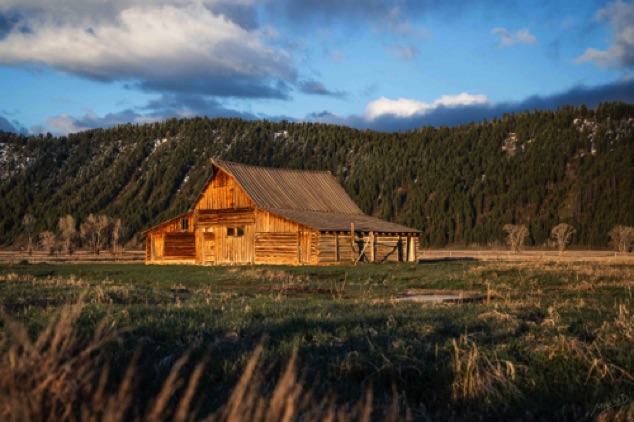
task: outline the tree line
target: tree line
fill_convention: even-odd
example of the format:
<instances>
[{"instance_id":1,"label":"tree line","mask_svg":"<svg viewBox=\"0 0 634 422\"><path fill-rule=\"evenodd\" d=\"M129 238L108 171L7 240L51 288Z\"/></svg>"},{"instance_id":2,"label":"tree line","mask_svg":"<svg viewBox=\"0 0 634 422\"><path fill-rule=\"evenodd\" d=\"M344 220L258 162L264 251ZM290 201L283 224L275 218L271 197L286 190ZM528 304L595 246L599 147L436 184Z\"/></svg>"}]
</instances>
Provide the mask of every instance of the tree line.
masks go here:
<instances>
[{"instance_id":1,"label":"tree line","mask_svg":"<svg viewBox=\"0 0 634 422\"><path fill-rule=\"evenodd\" d=\"M548 245L552 228L564 222L577 230L570 244L585 247L608 247L610 240L609 232L615 225L634 226L634 105L621 103L604 103L595 108L564 106L556 110L526 111L453 127L424 127L409 131L388 133L306 122L280 122L198 117L138 125L127 124L108 129L97 129L64 136L26 136L0 132L0 197L0 246L27 242L20 223L25 214L36 215L35 231L45 231L56 225L60 217L70 214L83 221L90 215L104 214L123 220L130 229L124 235L126 241L141 231L189 209L211 174L210 157L249 164L285 168L330 171L365 213L422 230L422 246L471 245L496 245L505 239L504 224L525 225L529 231L524 243L534 246Z\"/></svg>"}]
</instances>

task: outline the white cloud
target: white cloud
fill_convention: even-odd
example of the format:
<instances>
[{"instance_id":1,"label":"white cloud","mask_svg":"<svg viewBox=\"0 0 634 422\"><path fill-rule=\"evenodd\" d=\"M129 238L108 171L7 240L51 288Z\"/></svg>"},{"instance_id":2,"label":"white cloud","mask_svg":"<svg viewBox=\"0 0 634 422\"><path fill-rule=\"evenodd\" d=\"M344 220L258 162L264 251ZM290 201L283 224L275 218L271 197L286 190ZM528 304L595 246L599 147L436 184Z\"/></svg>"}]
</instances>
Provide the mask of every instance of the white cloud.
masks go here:
<instances>
[{"instance_id":1,"label":"white cloud","mask_svg":"<svg viewBox=\"0 0 634 422\"><path fill-rule=\"evenodd\" d=\"M605 68L630 68L634 66L634 2L628 4L621 1L617 1L608 5L597 13L596 18L599 21L608 21L614 32L612 45L606 50L600 50L593 48L588 48L583 55L576 59L575 63L593 62L599 66Z\"/></svg>"},{"instance_id":2,"label":"white cloud","mask_svg":"<svg viewBox=\"0 0 634 422\"><path fill-rule=\"evenodd\" d=\"M454 96L445 95L431 103L427 103L415 100L403 98L396 100L392 100L385 97L382 97L370 103L366 108L363 116L370 121L388 115L402 118L406 118L428 114L441 107L452 108L477 105L492 104L485 95L472 95L465 92Z\"/></svg>"},{"instance_id":3,"label":"white cloud","mask_svg":"<svg viewBox=\"0 0 634 422\"><path fill-rule=\"evenodd\" d=\"M172 90L181 81L200 79L196 89L207 88L208 94L227 95L218 85L231 85L230 78L237 78L240 84L257 90L257 85L264 84L263 88L277 89L280 82L293 81L296 76L289 53L266 44L271 28L260 30L247 30L223 15L210 10L209 5L214 2L195 0L119 0L98 2L51 0L46 2L31 0L5 0L0 10L16 7L25 15L21 27L11 31L0 42L0 64L31 64L51 66L64 71L102 80L132 80L151 87L169 86Z\"/></svg>"},{"instance_id":4,"label":"white cloud","mask_svg":"<svg viewBox=\"0 0 634 422\"><path fill-rule=\"evenodd\" d=\"M499 27L495 27L491 32L492 34L499 35L499 42L501 46L510 46L517 43L529 44L533 44L537 42L537 38L526 28L519 29L514 35L505 28Z\"/></svg>"}]
</instances>

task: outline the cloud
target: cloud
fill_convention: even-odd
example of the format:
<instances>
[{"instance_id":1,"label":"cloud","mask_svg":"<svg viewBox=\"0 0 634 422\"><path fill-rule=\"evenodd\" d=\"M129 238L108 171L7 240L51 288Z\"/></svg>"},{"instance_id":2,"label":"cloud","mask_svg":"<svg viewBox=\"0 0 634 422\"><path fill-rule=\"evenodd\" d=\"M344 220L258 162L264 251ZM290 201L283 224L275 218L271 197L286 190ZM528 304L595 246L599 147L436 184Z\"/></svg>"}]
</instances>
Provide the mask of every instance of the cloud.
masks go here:
<instances>
[{"instance_id":1,"label":"cloud","mask_svg":"<svg viewBox=\"0 0 634 422\"><path fill-rule=\"evenodd\" d=\"M326 88L321 82L314 80L303 80L298 83L298 86L301 92L312 95L316 95L329 96L336 98L345 98L346 94L344 91L333 91Z\"/></svg>"},{"instance_id":2,"label":"cloud","mask_svg":"<svg viewBox=\"0 0 634 422\"><path fill-rule=\"evenodd\" d=\"M515 34L510 33L506 28L496 27L491 32L492 34L499 35L499 45L505 47L513 45L517 43L528 44L534 44L537 42L537 38L526 28L519 29Z\"/></svg>"},{"instance_id":3,"label":"cloud","mask_svg":"<svg viewBox=\"0 0 634 422\"><path fill-rule=\"evenodd\" d=\"M397 44L392 46L387 47L387 52L403 61L409 61L413 60L417 58L419 54L419 50L415 46L409 45L408 46L404 45Z\"/></svg>"},{"instance_id":4,"label":"cloud","mask_svg":"<svg viewBox=\"0 0 634 422\"><path fill-rule=\"evenodd\" d=\"M20 24L29 27L31 31L20 31L15 23L0 41L0 63L7 65L35 65L48 66L67 72L102 81L124 80L135 86L152 91L191 92L226 97L287 98L297 75L292 58L285 50L269 45L270 28L258 29L257 16L246 12L252 10L248 1L228 2L193 0L117 0L102 2L51 0L44 2L32 0L5 0L0 11L20 10Z\"/></svg>"},{"instance_id":5,"label":"cloud","mask_svg":"<svg viewBox=\"0 0 634 422\"><path fill-rule=\"evenodd\" d=\"M574 63L593 62L603 68L630 68L634 66L634 2L629 3L625 3L621 1L617 1L608 5L597 12L596 17L597 21L607 21L612 28L613 32L613 38L612 43L608 49L603 51L593 48L588 48L583 55L577 58Z\"/></svg>"},{"instance_id":6,"label":"cloud","mask_svg":"<svg viewBox=\"0 0 634 422\"><path fill-rule=\"evenodd\" d=\"M164 94L150 101L143 106L136 108L128 108L101 116L90 110L86 110L82 116L73 116L66 114L49 117L46 124L57 135L65 135L95 128L107 128L126 123L141 124L164 120L170 118L187 118L198 116L233 118L240 118L248 120L262 119L275 120L286 120L293 121L294 119L288 116L274 116L262 114L256 114L249 111L241 111L227 106L221 102L212 98L189 94ZM40 131L49 130L40 126Z\"/></svg>"},{"instance_id":7,"label":"cloud","mask_svg":"<svg viewBox=\"0 0 634 422\"><path fill-rule=\"evenodd\" d=\"M634 104L634 80L621 80L613 83L594 87L576 86L567 91L549 96L532 96L518 102L510 102L494 103L477 100L470 102L461 101L458 96L445 96L435 101L432 105L409 99L390 100L382 98L369 104L364 115L337 115L326 110L306 116L307 120L350 126L362 129L371 129L381 131L409 130L429 125L434 126L453 126L501 116L505 113L511 113L537 109L544 110L554 110L563 105L577 105L584 104L590 108L596 107L599 103L611 101L620 101Z\"/></svg>"},{"instance_id":8,"label":"cloud","mask_svg":"<svg viewBox=\"0 0 634 422\"><path fill-rule=\"evenodd\" d=\"M366 108L364 116L367 120L375 120L384 116L389 115L399 118L425 115L430 113L439 108L451 108L475 105L482 105L491 104L485 95L471 95L465 92L454 96L445 95L431 103L431 104L410 99L401 98L397 100L393 100L383 97L370 103Z\"/></svg>"},{"instance_id":9,"label":"cloud","mask_svg":"<svg viewBox=\"0 0 634 422\"><path fill-rule=\"evenodd\" d=\"M419 16L427 9L438 7L434 2L427 2L416 0L322 0L318 1L310 0L279 0L267 3L272 15L285 15L291 22L312 23L319 25L328 25L335 21L346 21L346 27L370 26L376 30L384 30L400 36L420 38L425 38L429 35L426 30L413 24L409 18Z\"/></svg>"},{"instance_id":10,"label":"cloud","mask_svg":"<svg viewBox=\"0 0 634 422\"><path fill-rule=\"evenodd\" d=\"M27 134L29 131L16 120L10 120L0 114L0 131L15 133Z\"/></svg>"}]
</instances>

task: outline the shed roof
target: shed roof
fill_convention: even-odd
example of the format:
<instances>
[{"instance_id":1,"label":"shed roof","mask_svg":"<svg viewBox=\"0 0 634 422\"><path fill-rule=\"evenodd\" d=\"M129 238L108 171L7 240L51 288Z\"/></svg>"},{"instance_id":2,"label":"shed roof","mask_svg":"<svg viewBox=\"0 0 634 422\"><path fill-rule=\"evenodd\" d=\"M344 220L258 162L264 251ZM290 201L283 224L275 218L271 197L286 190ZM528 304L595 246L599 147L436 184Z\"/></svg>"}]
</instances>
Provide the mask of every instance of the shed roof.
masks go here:
<instances>
[{"instance_id":1,"label":"shed roof","mask_svg":"<svg viewBox=\"0 0 634 422\"><path fill-rule=\"evenodd\" d=\"M271 212L295 222L312 228L321 231L342 231L347 232L351 230L351 224L354 224L354 232L361 232L410 233L421 233L418 230L363 214L351 214L329 213L299 210L271 209L267 209Z\"/></svg>"}]
</instances>

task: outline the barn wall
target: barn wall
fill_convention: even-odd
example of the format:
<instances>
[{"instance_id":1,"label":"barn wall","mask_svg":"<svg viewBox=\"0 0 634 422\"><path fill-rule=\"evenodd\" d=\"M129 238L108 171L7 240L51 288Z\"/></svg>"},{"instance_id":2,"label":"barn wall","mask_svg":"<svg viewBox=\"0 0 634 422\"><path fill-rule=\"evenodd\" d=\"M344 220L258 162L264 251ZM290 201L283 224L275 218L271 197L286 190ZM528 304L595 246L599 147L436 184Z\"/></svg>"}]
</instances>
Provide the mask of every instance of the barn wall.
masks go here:
<instances>
[{"instance_id":1,"label":"barn wall","mask_svg":"<svg viewBox=\"0 0 634 422\"><path fill-rule=\"evenodd\" d=\"M282 264L308 264L316 262L316 240L317 232L301 225L263 210L256 210L255 263Z\"/></svg>"},{"instance_id":2,"label":"barn wall","mask_svg":"<svg viewBox=\"0 0 634 422\"><path fill-rule=\"evenodd\" d=\"M215 244L215 262L220 264L224 263L228 264L251 263L255 262L255 224L248 224L238 226L243 229L243 236L232 236L228 234L229 226L215 226L213 229Z\"/></svg>"},{"instance_id":3,"label":"barn wall","mask_svg":"<svg viewBox=\"0 0 634 422\"><path fill-rule=\"evenodd\" d=\"M254 205L242 189L231 176L228 175L223 171L219 169L205 189L194 208L198 210L206 209L211 210L238 208L254 208Z\"/></svg>"},{"instance_id":4,"label":"barn wall","mask_svg":"<svg viewBox=\"0 0 634 422\"><path fill-rule=\"evenodd\" d=\"M195 237L193 232L166 232L164 242L164 252L163 256L165 261L174 261L172 260L181 261L194 260L196 256L195 251Z\"/></svg>"},{"instance_id":5,"label":"barn wall","mask_svg":"<svg viewBox=\"0 0 634 422\"><path fill-rule=\"evenodd\" d=\"M256 231L259 233L297 233L300 229L300 225L291 221L273 214L267 211L258 209L256 212Z\"/></svg>"},{"instance_id":6,"label":"barn wall","mask_svg":"<svg viewBox=\"0 0 634 422\"><path fill-rule=\"evenodd\" d=\"M353 241L349 233L320 233L318 237L317 246L317 263L351 262L357 260L362 261L372 261L372 252L371 237L368 235L355 234ZM391 235L374 235L374 262L381 262L389 261L402 262L410 260L410 258L417 259L418 239L415 238L413 245L408 244L408 237L390 234ZM415 247L412 255L408 255L409 247Z\"/></svg>"}]
</instances>

